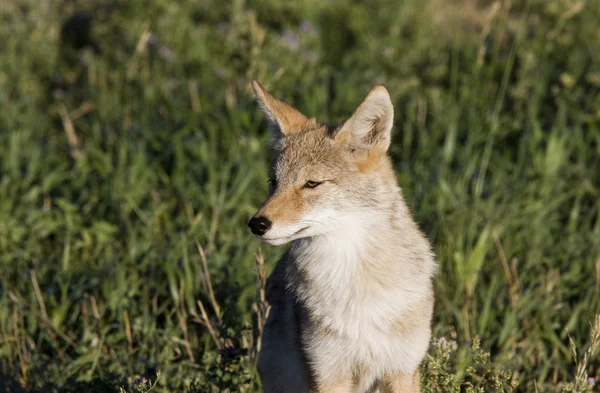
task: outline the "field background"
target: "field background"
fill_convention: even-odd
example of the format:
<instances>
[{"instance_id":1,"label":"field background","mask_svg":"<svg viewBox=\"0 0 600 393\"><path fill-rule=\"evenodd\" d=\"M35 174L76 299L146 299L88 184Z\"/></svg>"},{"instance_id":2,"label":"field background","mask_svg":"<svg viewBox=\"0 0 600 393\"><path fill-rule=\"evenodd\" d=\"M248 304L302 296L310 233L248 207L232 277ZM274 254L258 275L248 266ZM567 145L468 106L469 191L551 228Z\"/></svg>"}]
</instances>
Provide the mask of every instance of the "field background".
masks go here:
<instances>
[{"instance_id":1,"label":"field background","mask_svg":"<svg viewBox=\"0 0 600 393\"><path fill-rule=\"evenodd\" d=\"M94 1L0 0L0 392L146 392L161 373L153 392L257 392L260 386L253 365L264 308L260 293L262 270L270 271L284 248L261 245L250 233L245 224L267 194L268 138L265 119L253 99L249 81L256 78L275 94L322 121L339 122L348 115L376 82L387 86L397 110L391 153L409 206L433 244L440 263L432 349L422 368L425 392L487 391L550 392L600 391L600 360L591 329L600 306L600 3L595 0L515 0L511 1L441 0L304 1L250 0L217 1L131 0Z\"/></svg>"}]
</instances>

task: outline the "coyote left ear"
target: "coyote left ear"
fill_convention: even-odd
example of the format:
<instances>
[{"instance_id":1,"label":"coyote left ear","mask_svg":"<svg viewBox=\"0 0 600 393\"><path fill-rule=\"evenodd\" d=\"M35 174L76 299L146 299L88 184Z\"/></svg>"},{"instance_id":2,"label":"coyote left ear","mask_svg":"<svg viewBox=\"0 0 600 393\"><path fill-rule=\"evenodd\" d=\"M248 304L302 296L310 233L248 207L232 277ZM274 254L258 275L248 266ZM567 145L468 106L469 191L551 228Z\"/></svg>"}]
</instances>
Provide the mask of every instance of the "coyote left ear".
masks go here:
<instances>
[{"instance_id":1,"label":"coyote left ear","mask_svg":"<svg viewBox=\"0 0 600 393\"><path fill-rule=\"evenodd\" d=\"M252 85L253 89L263 111L268 118L274 137L278 139L284 136L289 135L299 130L308 120L305 116L291 106L269 94L257 81L253 80Z\"/></svg>"},{"instance_id":2,"label":"coyote left ear","mask_svg":"<svg viewBox=\"0 0 600 393\"><path fill-rule=\"evenodd\" d=\"M352 115L341 127L336 133L334 137L337 140L343 140L354 148L385 152L389 147L391 139L391 129L393 124L394 112L393 106L388 92L384 86L375 86L368 94L361 103L355 110Z\"/></svg>"}]
</instances>

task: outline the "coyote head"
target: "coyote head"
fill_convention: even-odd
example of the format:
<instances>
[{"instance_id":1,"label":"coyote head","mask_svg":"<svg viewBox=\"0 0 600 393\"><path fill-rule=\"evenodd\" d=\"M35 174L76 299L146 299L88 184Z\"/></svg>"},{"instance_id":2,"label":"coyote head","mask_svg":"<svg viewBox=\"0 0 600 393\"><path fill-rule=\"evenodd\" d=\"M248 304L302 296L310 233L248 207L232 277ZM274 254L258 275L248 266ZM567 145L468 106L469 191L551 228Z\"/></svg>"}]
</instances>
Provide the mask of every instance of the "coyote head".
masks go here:
<instances>
[{"instance_id":1,"label":"coyote head","mask_svg":"<svg viewBox=\"0 0 600 393\"><path fill-rule=\"evenodd\" d=\"M384 211L392 209L393 194L397 189L394 173L386 153L390 144L390 136L393 120L393 107L387 90L380 85L372 89L353 113L341 126L332 128L306 117L294 108L269 94L258 82L253 81L252 85L261 107L268 118L274 142L275 156L270 172L270 195L249 222L251 231L269 244L281 244L297 239L347 231L380 219Z\"/></svg>"}]
</instances>

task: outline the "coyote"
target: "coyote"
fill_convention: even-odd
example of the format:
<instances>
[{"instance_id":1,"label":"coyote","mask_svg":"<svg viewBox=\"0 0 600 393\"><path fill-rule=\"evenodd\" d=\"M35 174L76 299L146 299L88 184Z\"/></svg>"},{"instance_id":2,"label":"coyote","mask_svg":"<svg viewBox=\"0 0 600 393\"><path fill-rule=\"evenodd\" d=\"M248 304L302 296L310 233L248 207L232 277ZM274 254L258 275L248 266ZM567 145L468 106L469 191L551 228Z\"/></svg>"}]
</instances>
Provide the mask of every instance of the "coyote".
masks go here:
<instances>
[{"instance_id":1,"label":"coyote","mask_svg":"<svg viewBox=\"0 0 600 393\"><path fill-rule=\"evenodd\" d=\"M291 247L277 264L267 281L267 300L271 308L264 329L257 367L266 393L315 393L420 392L418 368L429 346L434 296L432 281L436 266L431 246L413 219L398 186L392 164L387 154L394 114L390 96L383 86L374 87L346 121L336 128L321 124L271 95L255 80L251 85L271 127L275 156L270 172L270 195L248 223L252 233L273 246L291 242Z\"/></svg>"}]
</instances>

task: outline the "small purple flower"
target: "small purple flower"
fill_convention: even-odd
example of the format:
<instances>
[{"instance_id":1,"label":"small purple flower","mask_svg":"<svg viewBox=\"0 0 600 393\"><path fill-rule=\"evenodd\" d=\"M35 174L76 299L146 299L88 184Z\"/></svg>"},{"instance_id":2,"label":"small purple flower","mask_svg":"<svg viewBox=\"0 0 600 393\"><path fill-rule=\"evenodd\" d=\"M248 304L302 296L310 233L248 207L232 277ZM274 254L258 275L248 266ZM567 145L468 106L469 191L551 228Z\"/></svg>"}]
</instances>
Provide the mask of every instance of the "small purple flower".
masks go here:
<instances>
[{"instance_id":1,"label":"small purple flower","mask_svg":"<svg viewBox=\"0 0 600 393\"><path fill-rule=\"evenodd\" d=\"M160 45L159 48L159 55L163 58L167 60L173 60L175 57L175 52L171 49L163 45Z\"/></svg>"},{"instance_id":2,"label":"small purple flower","mask_svg":"<svg viewBox=\"0 0 600 393\"><path fill-rule=\"evenodd\" d=\"M295 51L299 48L300 44L300 40L298 34L294 32L289 30L285 30L281 35L281 38L284 42L290 49Z\"/></svg>"},{"instance_id":3,"label":"small purple flower","mask_svg":"<svg viewBox=\"0 0 600 393\"><path fill-rule=\"evenodd\" d=\"M155 46L159 44L159 40L157 36L153 34L150 34L147 40L147 45L150 46Z\"/></svg>"},{"instance_id":4,"label":"small purple flower","mask_svg":"<svg viewBox=\"0 0 600 393\"><path fill-rule=\"evenodd\" d=\"M445 348L449 348L453 350L457 349L457 342L454 340L446 340L446 338L445 337L441 337L435 341L435 345L438 347Z\"/></svg>"},{"instance_id":5,"label":"small purple flower","mask_svg":"<svg viewBox=\"0 0 600 393\"><path fill-rule=\"evenodd\" d=\"M136 377L134 381L134 385L145 385L147 381L146 378L140 377Z\"/></svg>"},{"instance_id":6,"label":"small purple flower","mask_svg":"<svg viewBox=\"0 0 600 393\"><path fill-rule=\"evenodd\" d=\"M312 23L309 21L304 20L300 25L300 28L302 32L307 33L311 31L312 31L313 27Z\"/></svg>"},{"instance_id":7,"label":"small purple flower","mask_svg":"<svg viewBox=\"0 0 600 393\"><path fill-rule=\"evenodd\" d=\"M227 77L227 70L223 67L216 67L214 71L215 71L216 76L221 79L226 79Z\"/></svg>"},{"instance_id":8,"label":"small purple flower","mask_svg":"<svg viewBox=\"0 0 600 393\"><path fill-rule=\"evenodd\" d=\"M232 346L225 346L221 351L222 356L229 358L235 357L237 354L237 350Z\"/></svg>"},{"instance_id":9,"label":"small purple flower","mask_svg":"<svg viewBox=\"0 0 600 393\"><path fill-rule=\"evenodd\" d=\"M595 385L596 381L595 382L595 378L591 377L590 376L587 380L587 384L591 386Z\"/></svg>"}]
</instances>

